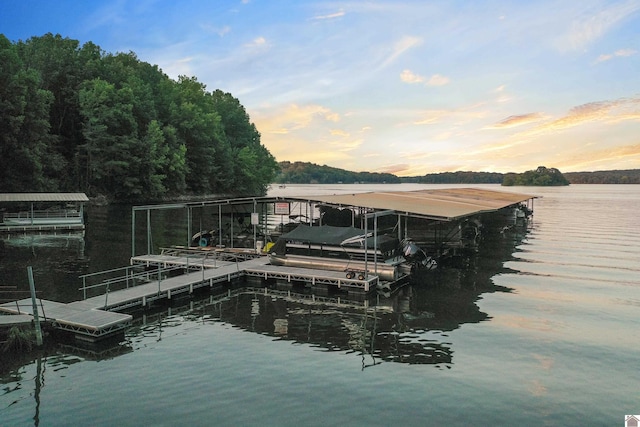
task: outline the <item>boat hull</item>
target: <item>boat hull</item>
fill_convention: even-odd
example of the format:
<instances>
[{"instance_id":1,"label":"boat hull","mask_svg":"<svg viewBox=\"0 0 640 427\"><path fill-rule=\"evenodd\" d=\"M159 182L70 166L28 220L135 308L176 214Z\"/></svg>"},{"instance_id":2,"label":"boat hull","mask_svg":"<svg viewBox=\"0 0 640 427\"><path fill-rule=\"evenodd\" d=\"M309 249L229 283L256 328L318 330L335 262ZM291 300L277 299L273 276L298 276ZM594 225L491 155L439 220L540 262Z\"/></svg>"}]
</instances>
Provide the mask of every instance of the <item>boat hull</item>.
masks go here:
<instances>
[{"instance_id":1,"label":"boat hull","mask_svg":"<svg viewBox=\"0 0 640 427\"><path fill-rule=\"evenodd\" d=\"M389 281L397 281L404 275L404 271L399 264L379 263L347 260L287 254L286 256L271 254L269 256L272 265L335 271L350 272L348 271L363 272L367 272L378 276L380 280Z\"/></svg>"}]
</instances>

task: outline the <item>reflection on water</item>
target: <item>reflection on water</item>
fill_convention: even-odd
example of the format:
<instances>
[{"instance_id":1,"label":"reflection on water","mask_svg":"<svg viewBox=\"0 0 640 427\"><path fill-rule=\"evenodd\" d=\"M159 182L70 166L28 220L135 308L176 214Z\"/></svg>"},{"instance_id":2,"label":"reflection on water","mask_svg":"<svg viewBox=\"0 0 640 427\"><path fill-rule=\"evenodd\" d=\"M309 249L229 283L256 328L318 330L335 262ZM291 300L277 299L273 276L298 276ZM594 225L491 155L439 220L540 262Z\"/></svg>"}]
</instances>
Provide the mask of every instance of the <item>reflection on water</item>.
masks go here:
<instances>
[{"instance_id":1,"label":"reflection on water","mask_svg":"<svg viewBox=\"0 0 640 427\"><path fill-rule=\"evenodd\" d=\"M0 373L0 425L198 425L215 423L219 425L456 425L472 423L478 425L565 425L579 420L590 425L615 425L637 407L638 374L639 240L636 216L640 208L640 186L572 186L513 190L540 195L531 229L526 235L504 234L484 241L478 253L455 264L427 274L392 295L378 295L367 300L313 298L313 289L301 289L298 295L259 289L235 294L209 295L173 301L171 305L139 313L123 341L107 349L60 346L43 350L41 354ZM126 265L130 248L129 210L113 207L91 216L84 249L91 262L86 273ZM0 266L3 273L11 269L5 262L44 262L40 248L20 261L6 254ZM173 230L154 226L153 244L176 241ZM64 284L58 281L46 291L55 295ZM167 224L181 221L166 214Z\"/></svg>"},{"instance_id":2,"label":"reflection on water","mask_svg":"<svg viewBox=\"0 0 640 427\"><path fill-rule=\"evenodd\" d=\"M521 241L524 234L512 232L484 240L480 251L462 261L464 268L445 268L424 273L416 284L404 286L392 294L378 294L364 299L351 299L346 295L335 297L318 296L312 287L302 289L301 292L246 288L234 291L224 288L201 299L185 299L180 302L173 301L172 306L158 311L137 313L134 325L127 334L135 349L137 343L149 338L162 340L163 332L188 321L201 323L222 322L244 330L288 341L307 344L328 351L363 354L363 367L386 362L435 365L441 368L454 365L454 350L447 334L466 323L477 323L490 318L476 304L481 294L499 291L510 292L509 288L494 285L491 277L503 271L503 263L512 257L515 244Z\"/></svg>"}]
</instances>

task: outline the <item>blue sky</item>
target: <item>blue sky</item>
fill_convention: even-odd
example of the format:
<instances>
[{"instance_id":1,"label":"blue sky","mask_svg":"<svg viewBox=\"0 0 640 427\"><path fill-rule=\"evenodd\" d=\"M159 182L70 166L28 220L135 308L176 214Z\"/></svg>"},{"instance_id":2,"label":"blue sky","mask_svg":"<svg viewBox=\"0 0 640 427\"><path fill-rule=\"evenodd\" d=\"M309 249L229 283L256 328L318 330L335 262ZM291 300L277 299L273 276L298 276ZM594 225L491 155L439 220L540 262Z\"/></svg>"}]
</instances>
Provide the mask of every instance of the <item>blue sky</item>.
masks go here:
<instances>
[{"instance_id":1,"label":"blue sky","mask_svg":"<svg viewBox=\"0 0 640 427\"><path fill-rule=\"evenodd\" d=\"M50 32L84 42L91 41L110 53L135 51L139 59L159 66L169 77L194 76L210 90L222 89L239 99L262 135L262 142L279 161L307 161L355 171L389 172L401 176L460 170L504 172L522 172L542 165L559 168L562 172L640 168L640 0L492 1L280 1L276 0L202 1L140 0L136 1L4 0L0 2L0 32L14 42Z\"/></svg>"}]
</instances>

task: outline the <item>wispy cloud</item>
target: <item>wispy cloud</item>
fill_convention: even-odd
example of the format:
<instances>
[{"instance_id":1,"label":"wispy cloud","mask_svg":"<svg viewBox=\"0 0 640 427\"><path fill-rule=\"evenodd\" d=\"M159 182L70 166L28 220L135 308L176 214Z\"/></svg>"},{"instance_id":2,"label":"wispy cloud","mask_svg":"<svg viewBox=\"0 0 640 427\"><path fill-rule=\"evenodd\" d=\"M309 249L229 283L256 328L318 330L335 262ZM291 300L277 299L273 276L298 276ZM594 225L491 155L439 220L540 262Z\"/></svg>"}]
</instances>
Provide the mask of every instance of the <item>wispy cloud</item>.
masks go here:
<instances>
[{"instance_id":1,"label":"wispy cloud","mask_svg":"<svg viewBox=\"0 0 640 427\"><path fill-rule=\"evenodd\" d=\"M586 170L594 170L608 164L620 164L626 161L631 165L638 162L640 154L640 144L635 143L618 146L609 146L608 141L603 141L600 136L605 130L604 126L613 126L624 121L640 122L640 98L621 98L621 99L593 102L576 106L561 117L546 119L541 112L509 117L499 122L505 128L513 127L531 120L539 122L533 128L509 135L503 141L490 143L464 153L475 158L491 158L503 162L547 161L553 161L555 166L567 171ZM583 126L599 126L599 133L594 135L584 132ZM546 147L553 147L554 157L538 149L543 140ZM582 135L579 139L567 138L567 135ZM611 130L607 132L615 136L615 131ZM566 134L573 129L573 134Z\"/></svg>"},{"instance_id":2,"label":"wispy cloud","mask_svg":"<svg viewBox=\"0 0 640 427\"><path fill-rule=\"evenodd\" d=\"M300 106L296 104L292 104L284 108L276 110L270 108L267 113L258 113L255 118L256 122L261 122L261 130L263 134L288 134L308 127L313 123L319 120L325 122L330 122L334 123L339 121L339 115L327 108L319 105L312 105Z\"/></svg>"},{"instance_id":3,"label":"wispy cloud","mask_svg":"<svg viewBox=\"0 0 640 427\"><path fill-rule=\"evenodd\" d=\"M203 30L209 33L216 34L221 37L222 37L231 32L231 27L227 25L219 27L208 24L202 24L201 27Z\"/></svg>"},{"instance_id":4,"label":"wispy cloud","mask_svg":"<svg viewBox=\"0 0 640 427\"><path fill-rule=\"evenodd\" d=\"M421 117L417 120L413 121L412 124L417 125L430 125L443 122L447 122L457 126L473 120L486 117L487 112L478 108L479 104L466 107L448 110L442 109L435 110L437 109L423 111L419 113Z\"/></svg>"},{"instance_id":5,"label":"wispy cloud","mask_svg":"<svg viewBox=\"0 0 640 427\"><path fill-rule=\"evenodd\" d=\"M616 57L627 57L635 55L637 51L633 49L621 49L611 53L607 54L603 54L598 57L595 62L598 63L607 61L612 59Z\"/></svg>"},{"instance_id":6,"label":"wispy cloud","mask_svg":"<svg viewBox=\"0 0 640 427\"><path fill-rule=\"evenodd\" d=\"M447 77L443 76L439 74L435 74L431 76L427 82L428 87L429 86L443 86L449 83L450 79Z\"/></svg>"},{"instance_id":7,"label":"wispy cloud","mask_svg":"<svg viewBox=\"0 0 640 427\"><path fill-rule=\"evenodd\" d=\"M538 121L543 118L543 115L539 113L527 113L529 114L517 115L513 115L506 118L492 125L485 127L488 129L496 129L511 128L527 124Z\"/></svg>"},{"instance_id":8,"label":"wispy cloud","mask_svg":"<svg viewBox=\"0 0 640 427\"><path fill-rule=\"evenodd\" d=\"M267 40L263 37L258 37L254 39L249 43L245 44L245 47L252 48L260 48L268 46Z\"/></svg>"},{"instance_id":9,"label":"wispy cloud","mask_svg":"<svg viewBox=\"0 0 640 427\"><path fill-rule=\"evenodd\" d=\"M345 14L344 10L340 9L339 11L334 13L323 15L318 15L311 18L313 20L327 20L339 18L345 16Z\"/></svg>"},{"instance_id":10,"label":"wispy cloud","mask_svg":"<svg viewBox=\"0 0 640 427\"><path fill-rule=\"evenodd\" d=\"M423 83L427 86L443 86L449 83L450 79L446 77L439 74L435 74L428 78L415 73L410 70L406 69L400 74L400 79L404 82L410 84Z\"/></svg>"},{"instance_id":11,"label":"wispy cloud","mask_svg":"<svg viewBox=\"0 0 640 427\"><path fill-rule=\"evenodd\" d=\"M424 77L414 73L410 70L406 69L400 74L400 78L403 82L411 84L424 82Z\"/></svg>"},{"instance_id":12,"label":"wispy cloud","mask_svg":"<svg viewBox=\"0 0 640 427\"><path fill-rule=\"evenodd\" d=\"M618 3L594 12L588 11L573 22L567 35L567 48L574 50L581 50L585 48L593 42L601 37L626 18L640 10L640 3L634 0L627 1Z\"/></svg>"},{"instance_id":13,"label":"wispy cloud","mask_svg":"<svg viewBox=\"0 0 640 427\"><path fill-rule=\"evenodd\" d=\"M640 159L640 143L602 148L593 145L591 149L584 149L574 154L571 158L566 158L557 165L564 171L574 171L597 170L604 168L611 168L610 164L616 164L618 169L635 169L637 164Z\"/></svg>"},{"instance_id":14,"label":"wispy cloud","mask_svg":"<svg viewBox=\"0 0 640 427\"><path fill-rule=\"evenodd\" d=\"M391 53L383 63L382 66L384 67L389 65L395 61L399 57L410 49L419 45L422 43L422 39L418 37L410 36L405 36L398 40L394 45Z\"/></svg>"},{"instance_id":15,"label":"wispy cloud","mask_svg":"<svg viewBox=\"0 0 640 427\"><path fill-rule=\"evenodd\" d=\"M580 105L573 108L564 116L555 120L550 121L541 125L531 131L536 133L540 132L555 131L577 126L586 123L592 123L598 121L617 123L623 120L637 120L640 115L640 98L623 98L614 100L593 102Z\"/></svg>"}]
</instances>

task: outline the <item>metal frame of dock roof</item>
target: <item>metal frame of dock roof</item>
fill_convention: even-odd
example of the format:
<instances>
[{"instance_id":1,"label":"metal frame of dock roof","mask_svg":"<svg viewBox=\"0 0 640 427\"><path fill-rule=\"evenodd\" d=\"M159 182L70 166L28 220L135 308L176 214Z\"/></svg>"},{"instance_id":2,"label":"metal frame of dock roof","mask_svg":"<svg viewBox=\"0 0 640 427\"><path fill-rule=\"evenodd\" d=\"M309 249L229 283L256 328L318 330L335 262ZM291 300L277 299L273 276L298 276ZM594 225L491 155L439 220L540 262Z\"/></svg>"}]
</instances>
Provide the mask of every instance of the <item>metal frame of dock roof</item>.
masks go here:
<instances>
[{"instance_id":1,"label":"metal frame of dock roof","mask_svg":"<svg viewBox=\"0 0 640 427\"><path fill-rule=\"evenodd\" d=\"M252 205L255 211L258 204L285 202L312 203L319 205L370 209L376 212L366 214L367 217L385 214L395 214L401 216L421 218L436 221L450 222L482 213L493 212L506 207L533 200L538 196L470 187L449 188L408 191L390 191L308 196L270 196L221 199L157 205L133 206L132 211L132 256L135 256L136 212L147 211L147 252L150 253L150 211L168 209L187 209L188 239L192 236L191 217L191 209L208 206L218 206L220 213L223 206Z\"/></svg>"},{"instance_id":2,"label":"metal frame of dock roof","mask_svg":"<svg viewBox=\"0 0 640 427\"><path fill-rule=\"evenodd\" d=\"M396 211L396 213L436 220L452 221L484 212L492 212L506 207L538 198L538 196L519 193L465 187L463 188L428 189L427 190L368 192L343 194L300 196L270 196L235 198L156 205L137 206L133 207L133 211L155 210L183 208L194 208L208 206L222 206L243 205L284 201L310 202L341 207L359 207L377 210Z\"/></svg>"},{"instance_id":3,"label":"metal frame of dock roof","mask_svg":"<svg viewBox=\"0 0 640 427\"><path fill-rule=\"evenodd\" d=\"M302 198L286 198L301 201L311 201L328 205L344 207L348 206L390 211L400 214L428 219L444 221L452 221L477 214L496 211L509 206L535 199L537 196L475 188L451 188L441 189L406 191L371 192L361 193L313 196Z\"/></svg>"},{"instance_id":4,"label":"metal frame of dock roof","mask_svg":"<svg viewBox=\"0 0 640 427\"><path fill-rule=\"evenodd\" d=\"M79 231L85 230L84 219L84 204L90 200L85 193L46 193L0 193L0 228L0 232L22 232ZM47 209L34 210L39 203L43 206L68 205L55 211ZM21 211L7 213L8 206L15 206ZM21 206L28 205L28 210ZM68 206L74 206L73 210Z\"/></svg>"},{"instance_id":5,"label":"metal frame of dock roof","mask_svg":"<svg viewBox=\"0 0 640 427\"><path fill-rule=\"evenodd\" d=\"M0 203L9 202L58 202L62 203L67 202L88 202L89 200L85 193L0 193Z\"/></svg>"}]
</instances>

